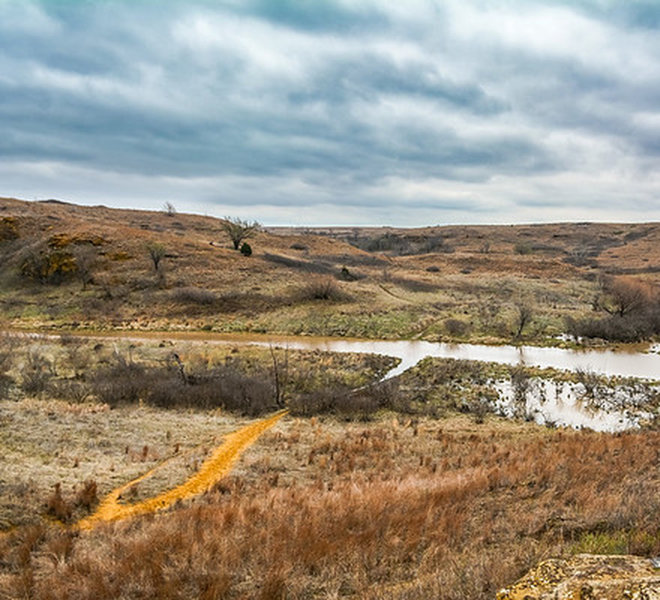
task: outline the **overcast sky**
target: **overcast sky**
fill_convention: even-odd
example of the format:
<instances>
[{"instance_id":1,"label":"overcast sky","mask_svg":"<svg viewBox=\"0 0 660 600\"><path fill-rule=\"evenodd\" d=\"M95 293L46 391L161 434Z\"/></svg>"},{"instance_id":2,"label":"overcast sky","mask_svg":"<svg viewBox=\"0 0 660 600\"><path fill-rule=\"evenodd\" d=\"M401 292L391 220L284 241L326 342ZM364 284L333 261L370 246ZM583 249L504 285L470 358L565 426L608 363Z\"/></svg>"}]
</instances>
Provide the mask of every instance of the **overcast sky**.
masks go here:
<instances>
[{"instance_id":1,"label":"overcast sky","mask_svg":"<svg viewBox=\"0 0 660 600\"><path fill-rule=\"evenodd\" d=\"M660 221L660 3L656 0L499 0L134 0L130 1L0 0L0 195L30 199L57 198L78 203L157 209L169 200L181 211L252 218L267 224L419 225L451 223L505 223L579 220Z\"/></svg>"}]
</instances>

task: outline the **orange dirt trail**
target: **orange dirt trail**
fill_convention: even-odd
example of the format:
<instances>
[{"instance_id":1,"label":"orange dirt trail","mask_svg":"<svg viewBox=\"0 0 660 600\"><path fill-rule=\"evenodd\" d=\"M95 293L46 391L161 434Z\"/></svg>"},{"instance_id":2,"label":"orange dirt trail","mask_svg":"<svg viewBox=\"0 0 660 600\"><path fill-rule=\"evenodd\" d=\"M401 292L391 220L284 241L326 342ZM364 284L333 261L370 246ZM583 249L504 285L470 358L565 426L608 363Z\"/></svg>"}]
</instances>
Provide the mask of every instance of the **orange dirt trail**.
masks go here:
<instances>
[{"instance_id":1,"label":"orange dirt trail","mask_svg":"<svg viewBox=\"0 0 660 600\"><path fill-rule=\"evenodd\" d=\"M119 500L121 495L137 483L148 477L163 464L158 465L137 478L112 491L100 504L95 513L81 520L77 525L81 529L88 530L103 522L114 521L166 509L177 501L186 499L204 492L229 472L237 459L261 434L274 425L287 413L283 411L272 416L244 427L226 436L224 441L202 465L198 471L184 483L159 495L134 504L121 504Z\"/></svg>"}]
</instances>

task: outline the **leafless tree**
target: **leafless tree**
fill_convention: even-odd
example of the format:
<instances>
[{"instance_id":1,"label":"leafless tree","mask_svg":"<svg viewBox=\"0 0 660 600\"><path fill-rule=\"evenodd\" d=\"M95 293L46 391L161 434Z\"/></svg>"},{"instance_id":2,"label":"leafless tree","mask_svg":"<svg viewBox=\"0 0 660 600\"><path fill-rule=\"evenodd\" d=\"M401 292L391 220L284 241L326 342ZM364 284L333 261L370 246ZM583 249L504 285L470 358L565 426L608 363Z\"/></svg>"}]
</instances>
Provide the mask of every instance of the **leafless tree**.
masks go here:
<instances>
[{"instance_id":1,"label":"leafless tree","mask_svg":"<svg viewBox=\"0 0 660 600\"><path fill-rule=\"evenodd\" d=\"M238 250L242 242L246 239L254 236L258 231L260 227L259 223L255 221L250 222L239 218L225 217L225 221L222 223L222 227L232 241L234 249Z\"/></svg>"},{"instance_id":2,"label":"leafless tree","mask_svg":"<svg viewBox=\"0 0 660 600\"><path fill-rule=\"evenodd\" d=\"M76 275L82 284L84 290L86 290L88 284L93 283L92 269L96 259L96 251L91 246L76 246L72 252L76 267Z\"/></svg>"},{"instance_id":3,"label":"leafless tree","mask_svg":"<svg viewBox=\"0 0 660 600\"><path fill-rule=\"evenodd\" d=\"M152 261L154 266L154 270L157 272L159 271L161 260L165 257L166 253L165 247L161 244L157 242L151 242L147 244L147 250Z\"/></svg>"},{"instance_id":4,"label":"leafless tree","mask_svg":"<svg viewBox=\"0 0 660 600\"><path fill-rule=\"evenodd\" d=\"M516 302L516 309L515 324L516 330L515 337L520 338L524 329L530 322L533 316L533 309L530 303L523 301Z\"/></svg>"},{"instance_id":5,"label":"leafless tree","mask_svg":"<svg viewBox=\"0 0 660 600\"><path fill-rule=\"evenodd\" d=\"M288 348L285 348L284 353L284 357L282 361L280 361L272 344L270 347L270 352L272 360L272 367L274 387L275 401L279 408L283 408L285 401L284 395L285 393L285 388L288 377Z\"/></svg>"},{"instance_id":6,"label":"leafless tree","mask_svg":"<svg viewBox=\"0 0 660 600\"><path fill-rule=\"evenodd\" d=\"M653 294L651 288L643 282L629 277L609 277L601 280L601 289L602 293L596 298L595 306L602 309L609 314L623 317L628 315L645 311L651 304L653 300Z\"/></svg>"}]
</instances>

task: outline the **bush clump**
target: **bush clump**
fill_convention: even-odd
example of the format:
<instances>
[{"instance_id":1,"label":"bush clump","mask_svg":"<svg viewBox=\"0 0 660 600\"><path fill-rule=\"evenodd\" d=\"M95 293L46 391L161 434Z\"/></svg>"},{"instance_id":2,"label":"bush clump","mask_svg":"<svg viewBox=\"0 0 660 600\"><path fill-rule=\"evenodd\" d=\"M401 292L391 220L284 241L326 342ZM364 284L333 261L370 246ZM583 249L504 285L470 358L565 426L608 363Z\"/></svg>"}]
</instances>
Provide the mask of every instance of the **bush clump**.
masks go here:
<instances>
[{"instance_id":1,"label":"bush clump","mask_svg":"<svg viewBox=\"0 0 660 600\"><path fill-rule=\"evenodd\" d=\"M212 305L218 302L218 295L210 290L191 286L176 288L171 292L172 299L177 302L204 305Z\"/></svg>"},{"instance_id":2,"label":"bush clump","mask_svg":"<svg viewBox=\"0 0 660 600\"><path fill-rule=\"evenodd\" d=\"M40 251L32 250L27 253L20 265L20 274L26 278L45 284L57 284L76 273L77 269L76 260L71 252L60 250L44 250Z\"/></svg>"},{"instance_id":3,"label":"bush clump","mask_svg":"<svg viewBox=\"0 0 660 600\"><path fill-rule=\"evenodd\" d=\"M183 407L207 409L221 408L247 415L256 416L276 408L275 391L269 375L265 373L246 373L231 365L227 365L193 374L186 374L182 366L150 367L126 361L118 357L116 364L98 370L93 377L92 390L99 400L111 406L141 402L163 408Z\"/></svg>"},{"instance_id":4,"label":"bush clump","mask_svg":"<svg viewBox=\"0 0 660 600\"><path fill-rule=\"evenodd\" d=\"M313 279L298 290L297 296L297 300L302 302L307 301L316 301L321 300L325 301L338 302L349 300L349 296L342 290L335 280L329 277L322 277Z\"/></svg>"},{"instance_id":5,"label":"bush clump","mask_svg":"<svg viewBox=\"0 0 660 600\"><path fill-rule=\"evenodd\" d=\"M450 318L444 321L444 327L447 332L451 335L457 337L461 337L467 334L470 328L470 325L464 321L458 319Z\"/></svg>"}]
</instances>

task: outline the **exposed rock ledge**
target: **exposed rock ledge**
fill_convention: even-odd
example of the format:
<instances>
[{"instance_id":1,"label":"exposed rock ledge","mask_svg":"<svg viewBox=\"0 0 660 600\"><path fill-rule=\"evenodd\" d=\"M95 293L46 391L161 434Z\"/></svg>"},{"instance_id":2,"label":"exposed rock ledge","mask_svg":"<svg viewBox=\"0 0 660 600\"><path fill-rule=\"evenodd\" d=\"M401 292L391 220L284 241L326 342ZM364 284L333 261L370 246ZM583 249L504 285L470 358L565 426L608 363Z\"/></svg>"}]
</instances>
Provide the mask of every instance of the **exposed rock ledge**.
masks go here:
<instances>
[{"instance_id":1,"label":"exposed rock ledge","mask_svg":"<svg viewBox=\"0 0 660 600\"><path fill-rule=\"evenodd\" d=\"M636 556L606 556L582 554L566 560L552 559L544 561L513 585L498 592L496 600L660 600L660 572L657 561Z\"/></svg>"}]
</instances>

